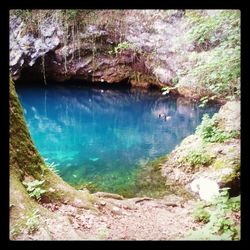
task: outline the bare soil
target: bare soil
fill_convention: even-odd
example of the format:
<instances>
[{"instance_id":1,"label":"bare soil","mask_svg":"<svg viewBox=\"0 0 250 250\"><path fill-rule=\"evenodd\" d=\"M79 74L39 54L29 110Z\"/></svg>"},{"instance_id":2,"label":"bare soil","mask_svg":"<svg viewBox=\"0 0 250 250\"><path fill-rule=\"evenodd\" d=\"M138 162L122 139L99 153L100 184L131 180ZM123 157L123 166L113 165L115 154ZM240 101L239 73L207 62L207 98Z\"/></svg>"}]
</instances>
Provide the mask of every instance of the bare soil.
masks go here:
<instances>
[{"instance_id":1,"label":"bare soil","mask_svg":"<svg viewBox=\"0 0 250 250\"><path fill-rule=\"evenodd\" d=\"M193 221L191 214L194 208L194 201L185 201L175 196L168 196L162 199L140 198L136 198L120 200L112 198L98 198L94 205L94 209L88 210L67 204L52 203L42 204L44 208L48 209L54 216L42 219L43 226L31 234L25 232L17 237L16 240L22 239L35 240L176 240L183 239L190 229L194 229L200 226Z\"/></svg>"}]
</instances>

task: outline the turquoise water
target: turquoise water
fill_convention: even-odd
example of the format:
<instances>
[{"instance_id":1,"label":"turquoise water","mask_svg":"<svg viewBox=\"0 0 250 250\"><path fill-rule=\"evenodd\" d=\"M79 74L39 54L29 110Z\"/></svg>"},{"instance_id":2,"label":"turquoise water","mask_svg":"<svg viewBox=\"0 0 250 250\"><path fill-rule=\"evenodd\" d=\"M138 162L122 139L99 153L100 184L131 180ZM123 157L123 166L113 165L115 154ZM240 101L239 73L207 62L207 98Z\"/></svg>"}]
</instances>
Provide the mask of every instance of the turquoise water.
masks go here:
<instances>
[{"instance_id":1,"label":"turquoise water","mask_svg":"<svg viewBox=\"0 0 250 250\"><path fill-rule=\"evenodd\" d=\"M17 91L24 110L24 115L34 143L42 156L49 163L53 163L63 179L68 182L75 185L92 182L102 191L117 192L133 182L133 174L136 169L147 162L172 151L181 140L194 132L204 113L212 114L217 111L219 107L198 108L197 104L188 102L181 98L176 99L163 95L158 91L152 91L124 89L109 89L102 87L93 88L78 86L52 85L54 86L18 86ZM166 113L167 119L159 117L159 113Z\"/></svg>"}]
</instances>

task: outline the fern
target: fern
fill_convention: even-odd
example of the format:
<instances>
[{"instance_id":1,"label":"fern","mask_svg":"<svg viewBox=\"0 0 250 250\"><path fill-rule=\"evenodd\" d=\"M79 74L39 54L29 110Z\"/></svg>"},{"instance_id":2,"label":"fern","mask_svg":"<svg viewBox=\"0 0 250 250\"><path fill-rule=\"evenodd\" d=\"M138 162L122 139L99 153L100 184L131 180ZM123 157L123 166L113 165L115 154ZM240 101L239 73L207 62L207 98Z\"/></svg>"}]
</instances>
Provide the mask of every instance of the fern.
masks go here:
<instances>
[{"instance_id":1,"label":"fern","mask_svg":"<svg viewBox=\"0 0 250 250\"><path fill-rule=\"evenodd\" d=\"M30 197L37 199L35 200L40 200L42 196L46 191L46 190L40 187L45 181L46 180L40 180L42 181L37 180L33 180L35 181L27 182L23 181L24 186L26 186L27 192L28 192Z\"/></svg>"}]
</instances>

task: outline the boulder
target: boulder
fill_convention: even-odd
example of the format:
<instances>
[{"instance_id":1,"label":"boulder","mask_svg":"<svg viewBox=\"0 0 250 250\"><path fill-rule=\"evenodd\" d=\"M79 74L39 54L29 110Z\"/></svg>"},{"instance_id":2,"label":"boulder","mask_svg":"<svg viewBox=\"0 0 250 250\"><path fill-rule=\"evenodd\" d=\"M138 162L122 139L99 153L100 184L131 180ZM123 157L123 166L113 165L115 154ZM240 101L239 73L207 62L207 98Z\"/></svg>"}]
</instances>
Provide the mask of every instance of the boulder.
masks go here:
<instances>
[{"instance_id":1,"label":"boulder","mask_svg":"<svg viewBox=\"0 0 250 250\"><path fill-rule=\"evenodd\" d=\"M199 194L200 199L208 202L212 200L213 198L219 194L219 186L217 182L216 184L216 181L208 179L209 178L197 178L192 181L190 185L192 191Z\"/></svg>"}]
</instances>

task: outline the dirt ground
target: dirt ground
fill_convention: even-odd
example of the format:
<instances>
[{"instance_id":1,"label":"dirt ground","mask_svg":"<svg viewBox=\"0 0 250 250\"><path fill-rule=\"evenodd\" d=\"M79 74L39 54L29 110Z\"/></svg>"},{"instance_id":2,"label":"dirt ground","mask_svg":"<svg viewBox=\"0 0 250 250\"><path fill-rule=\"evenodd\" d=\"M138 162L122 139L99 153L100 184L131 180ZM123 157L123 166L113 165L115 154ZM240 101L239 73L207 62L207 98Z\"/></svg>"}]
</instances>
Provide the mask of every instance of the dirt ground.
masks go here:
<instances>
[{"instance_id":1,"label":"dirt ground","mask_svg":"<svg viewBox=\"0 0 250 250\"><path fill-rule=\"evenodd\" d=\"M183 202L180 198L173 196L169 196L163 199L139 198L126 199L122 200L104 197L99 198L94 204L94 208L89 210L66 204L59 204L51 203L43 204L43 206L52 212L54 216L43 219L43 227L31 234L25 233L17 237L16 240L20 239L33 240L176 240L183 239L186 234L189 230L200 226L193 221L191 214L194 208L194 201Z\"/></svg>"}]
</instances>

